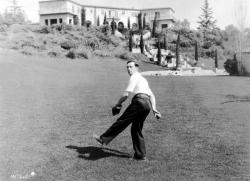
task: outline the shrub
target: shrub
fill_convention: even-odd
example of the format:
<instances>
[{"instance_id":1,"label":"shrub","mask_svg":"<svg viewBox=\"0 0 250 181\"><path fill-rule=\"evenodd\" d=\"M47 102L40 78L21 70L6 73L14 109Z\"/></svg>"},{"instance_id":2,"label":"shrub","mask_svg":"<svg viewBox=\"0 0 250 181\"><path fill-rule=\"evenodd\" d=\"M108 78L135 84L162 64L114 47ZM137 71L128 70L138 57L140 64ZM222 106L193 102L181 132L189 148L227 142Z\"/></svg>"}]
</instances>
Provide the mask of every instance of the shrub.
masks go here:
<instances>
[{"instance_id":1,"label":"shrub","mask_svg":"<svg viewBox=\"0 0 250 181\"><path fill-rule=\"evenodd\" d=\"M101 45L100 44L99 40L95 37L89 37L85 38L83 41L82 39L82 43L83 45L88 47L92 49L92 50L96 50L96 49L100 48Z\"/></svg>"},{"instance_id":2,"label":"shrub","mask_svg":"<svg viewBox=\"0 0 250 181\"><path fill-rule=\"evenodd\" d=\"M95 50L94 53L96 56L105 57L111 57L114 55L110 52L112 51L106 50Z\"/></svg>"},{"instance_id":3,"label":"shrub","mask_svg":"<svg viewBox=\"0 0 250 181\"><path fill-rule=\"evenodd\" d=\"M43 26L35 30L33 31L39 33L47 34L51 32L51 28L47 26Z\"/></svg>"},{"instance_id":4,"label":"shrub","mask_svg":"<svg viewBox=\"0 0 250 181\"><path fill-rule=\"evenodd\" d=\"M25 55L30 55L28 56L32 55L32 53L29 49L25 49L20 52Z\"/></svg>"},{"instance_id":5,"label":"shrub","mask_svg":"<svg viewBox=\"0 0 250 181\"><path fill-rule=\"evenodd\" d=\"M6 32L8 28L9 27L5 24L0 24L0 32Z\"/></svg>"},{"instance_id":6,"label":"shrub","mask_svg":"<svg viewBox=\"0 0 250 181\"><path fill-rule=\"evenodd\" d=\"M83 48L79 48L75 50L75 55L76 53L77 58L82 58L89 59L91 56L91 51L87 49L82 47Z\"/></svg>"},{"instance_id":7,"label":"shrub","mask_svg":"<svg viewBox=\"0 0 250 181\"><path fill-rule=\"evenodd\" d=\"M75 42L71 41L66 41L61 43L61 48L68 50L73 49L71 48L76 48L77 46Z\"/></svg>"},{"instance_id":8,"label":"shrub","mask_svg":"<svg viewBox=\"0 0 250 181\"><path fill-rule=\"evenodd\" d=\"M58 53L54 51L50 51L49 53L48 51L48 55L51 57L55 57L58 56Z\"/></svg>"},{"instance_id":9,"label":"shrub","mask_svg":"<svg viewBox=\"0 0 250 181\"><path fill-rule=\"evenodd\" d=\"M208 49L213 45L212 42L208 41L204 42L202 46L204 49Z\"/></svg>"},{"instance_id":10,"label":"shrub","mask_svg":"<svg viewBox=\"0 0 250 181\"><path fill-rule=\"evenodd\" d=\"M235 55L233 59L227 59L225 63L224 62L224 67L227 72L231 75L238 75L237 62L236 56Z\"/></svg>"},{"instance_id":11,"label":"shrub","mask_svg":"<svg viewBox=\"0 0 250 181\"><path fill-rule=\"evenodd\" d=\"M131 60L135 59L133 57L133 53L130 52L121 47L117 47L116 49L115 47L112 51L114 56L121 59L127 60Z\"/></svg>"},{"instance_id":12,"label":"shrub","mask_svg":"<svg viewBox=\"0 0 250 181\"><path fill-rule=\"evenodd\" d=\"M119 58L126 60L134 60L134 57L132 53L128 52L124 52L120 54L117 54L116 57Z\"/></svg>"},{"instance_id":13,"label":"shrub","mask_svg":"<svg viewBox=\"0 0 250 181\"><path fill-rule=\"evenodd\" d=\"M137 54L133 54L133 58L138 61L148 61L147 55L146 57L144 54L139 54L141 53Z\"/></svg>"},{"instance_id":14,"label":"shrub","mask_svg":"<svg viewBox=\"0 0 250 181\"><path fill-rule=\"evenodd\" d=\"M77 58L76 57L76 52L74 50L70 50L66 55L66 57L73 59Z\"/></svg>"}]
</instances>

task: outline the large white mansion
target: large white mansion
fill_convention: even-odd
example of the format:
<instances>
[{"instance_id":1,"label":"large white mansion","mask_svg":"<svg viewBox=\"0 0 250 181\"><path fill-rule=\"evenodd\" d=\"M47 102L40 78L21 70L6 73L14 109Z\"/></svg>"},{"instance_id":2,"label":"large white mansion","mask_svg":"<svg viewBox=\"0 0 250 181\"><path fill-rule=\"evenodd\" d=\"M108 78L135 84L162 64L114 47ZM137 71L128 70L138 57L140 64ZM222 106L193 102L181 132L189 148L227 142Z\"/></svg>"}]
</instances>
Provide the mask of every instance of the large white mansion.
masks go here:
<instances>
[{"instance_id":1,"label":"large white mansion","mask_svg":"<svg viewBox=\"0 0 250 181\"><path fill-rule=\"evenodd\" d=\"M97 25L98 18L101 25L104 19L104 15L106 14L107 21L110 23L114 17L116 23L122 22L126 28L127 26L128 19L130 19L131 26L133 23L137 23L138 19L137 17L140 12L142 15L146 15L146 22L152 26L155 15L156 14L157 19L157 24L158 28L166 28L172 26L175 21L174 14L174 10L168 7L166 8L139 9L132 9L119 7L97 6L85 5L75 1L71 0L45 0L39 1L39 5L40 11L39 10L40 17L40 23L46 25L50 25L64 23L70 24L74 25L79 24L81 25L82 19L82 10L85 10L85 20L91 21L92 24Z\"/></svg>"}]
</instances>

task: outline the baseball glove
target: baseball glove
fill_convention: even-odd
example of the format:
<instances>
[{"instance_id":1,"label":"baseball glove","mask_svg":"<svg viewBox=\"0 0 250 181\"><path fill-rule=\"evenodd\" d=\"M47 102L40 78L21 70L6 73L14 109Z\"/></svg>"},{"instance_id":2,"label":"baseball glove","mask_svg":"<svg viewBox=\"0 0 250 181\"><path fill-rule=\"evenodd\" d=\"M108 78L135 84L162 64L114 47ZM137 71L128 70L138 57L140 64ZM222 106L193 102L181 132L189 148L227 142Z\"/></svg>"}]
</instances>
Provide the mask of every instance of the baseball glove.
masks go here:
<instances>
[{"instance_id":1,"label":"baseball glove","mask_svg":"<svg viewBox=\"0 0 250 181\"><path fill-rule=\"evenodd\" d=\"M114 106L112 109L112 115L114 116L120 113L120 111L122 107L123 106Z\"/></svg>"}]
</instances>

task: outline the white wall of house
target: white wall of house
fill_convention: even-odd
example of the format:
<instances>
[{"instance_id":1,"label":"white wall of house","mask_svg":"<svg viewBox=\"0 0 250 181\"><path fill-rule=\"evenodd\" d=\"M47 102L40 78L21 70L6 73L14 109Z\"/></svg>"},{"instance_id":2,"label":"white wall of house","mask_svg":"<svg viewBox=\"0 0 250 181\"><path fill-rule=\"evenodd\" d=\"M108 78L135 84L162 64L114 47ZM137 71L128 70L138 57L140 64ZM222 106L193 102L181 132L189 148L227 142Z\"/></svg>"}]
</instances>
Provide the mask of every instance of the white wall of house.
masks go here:
<instances>
[{"instance_id":1,"label":"white wall of house","mask_svg":"<svg viewBox=\"0 0 250 181\"><path fill-rule=\"evenodd\" d=\"M155 16L155 12L157 12L157 16L158 28L162 28L162 24L168 24L168 27L172 26L174 19L174 11L170 8L162 8L139 10L117 8L113 8L93 6L86 6L75 3L70 0L57 0L52 1L39 2L40 8L40 23L45 24L45 19L58 19L62 18L64 23L70 24L70 19L73 25L74 16L77 16L79 20L79 25L81 25L81 12L83 8L86 10L85 13L86 20L92 21L92 24L96 25L98 16L100 21L100 25L103 24L104 16L106 12L107 21L110 23L114 17L116 23L123 22L125 28L127 26L128 18L130 18L130 24L137 23L138 25L137 18L139 13L146 14L146 22L150 24L152 28L154 18ZM59 25L59 20L57 20L57 21Z\"/></svg>"},{"instance_id":2,"label":"white wall of house","mask_svg":"<svg viewBox=\"0 0 250 181\"><path fill-rule=\"evenodd\" d=\"M170 19L166 20L162 20L158 21L158 25L157 23L158 26L157 26L159 29L168 28L173 26L174 22ZM166 26L167 24L167 27Z\"/></svg>"},{"instance_id":3,"label":"white wall of house","mask_svg":"<svg viewBox=\"0 0 250 181\"><path fill-rule=\"evenodd\" d=\"M96 24L96 19L94 17L95 12L95 8L93 7L84 7L85 11L86 21L88 20L92 22L92 24Z\"/></svg>"},{"instance_id":4,"label":"white wall of house","mask_svg":"<svg viewBox=\"0 0 250 181\"><path fill-rule=\"evenodd\" d=\"M96 7L96 13L94 18L96 19L95 23L96 22L99 15L100 23L101 24L103 24L105 14L106 12L106 17L108 22L110 23L114 17L115 22L118 24L119 22L123 22L124 26L127 27L128 18L130 17L130 22L132 26L132 23L137 23L137 16L139 12L139 10L135 10L119 9L114 9L102 8Z\"/></svg>"},{"instance_id":5,"label":"white wall of house","mask_svg":"<svg viewBox=\"0 0 250 181\"><path fill-rule=\"evenodd\" d=\"M168 24L168 27L171 27L173 25L174 17L174 11L170 8L157 8L155 9L146 9L141 11L143 15L146 14L146 22L150 23L151 27L153 26L153 21L155 17L155 13L157 13L157 18L156 16L158 28L161 28L162 26L162 24Z\"/></svg>"},{"instance_id":6,"label":"white wall of house","mask_svg":"<svg viewBox=\"0 0 250 181\"><path fill-rule=\"evenodd\" d=\"M52 25L51 22L51 20L56 19L57 21L56 25L57 24L60 24L60 19L62 19L62 23L64 23L71 24L69 23L70 21L69 22L70 18L73 25L73 15L69 14L62 13L64 14L60 14L46 15L40 16L40 23L44 25L49 25L49 26ZM48 23L49 24L46 24L46 19Z\"/></svg>"},{"instance_id":7,"label":"white wall of house","mask_svg":"<svg viewBox=\"0 0 250 181\"><path fill-rule=\"evenodd\" d=\"M45 20L48 19L49 21L49 23L51 19L57 19L57 24L60 24L59 19L62 18L64 23L70 24L70 21L72 25L73 23L74 15L77 16L78 16L79 24L81 24L81 12L82 6L74 3L70 1L48 1L44 2L39 2L40 7L39 5L40 11L39 9L40 15L40 22L41 24L45 24ZM50 23L48 24L51 25Z\"/></svg>"},{"instance_id":8,"label":"white wall of house","mask_svg":"<svg viewBox=\"0 0 250 181\"><path fill-rule=\"evenodd\" d=\"M67 1L44 1L46 2L41 1L40 3L39 1L39 13L43 15L44 14L53 14L62 13L66 13L68 9L67 5Z\"/></svg>"}]
</instances>

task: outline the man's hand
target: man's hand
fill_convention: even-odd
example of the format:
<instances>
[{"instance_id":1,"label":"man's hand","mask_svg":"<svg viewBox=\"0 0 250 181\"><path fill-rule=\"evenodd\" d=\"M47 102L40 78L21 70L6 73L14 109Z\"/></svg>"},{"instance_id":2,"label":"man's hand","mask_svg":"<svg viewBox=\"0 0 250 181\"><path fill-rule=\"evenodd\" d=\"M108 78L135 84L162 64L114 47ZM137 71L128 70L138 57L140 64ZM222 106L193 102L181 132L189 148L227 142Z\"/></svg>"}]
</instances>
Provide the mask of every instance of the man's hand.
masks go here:
<instances>
[{"instance_id":1,"label":"man's hand","mask_svg":"<svg viewBox=\"0 0 250 181\"><path fill-rule=\"evenodd\" d=\"M154 116L158 119L162 118L161 117L161 113L159 111L155 110L153 110Z\"/></svg>"},{"instance_id":2,"label":"man's hand","mask_svg":"<svg viewBox=\"0 0 250 181\"><path fill-rule=\"evenodd\" d=\"M120 111L122 107L121 105L117 105L113 107L112 110L112 115L114 116L120 113Z\"/></svg>"}]
</instances>

